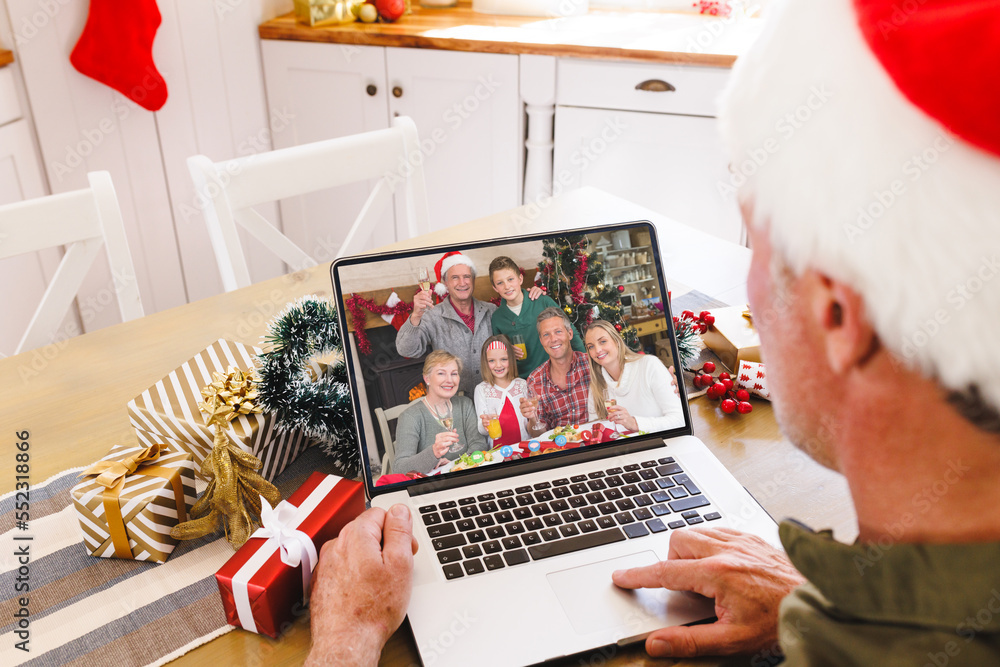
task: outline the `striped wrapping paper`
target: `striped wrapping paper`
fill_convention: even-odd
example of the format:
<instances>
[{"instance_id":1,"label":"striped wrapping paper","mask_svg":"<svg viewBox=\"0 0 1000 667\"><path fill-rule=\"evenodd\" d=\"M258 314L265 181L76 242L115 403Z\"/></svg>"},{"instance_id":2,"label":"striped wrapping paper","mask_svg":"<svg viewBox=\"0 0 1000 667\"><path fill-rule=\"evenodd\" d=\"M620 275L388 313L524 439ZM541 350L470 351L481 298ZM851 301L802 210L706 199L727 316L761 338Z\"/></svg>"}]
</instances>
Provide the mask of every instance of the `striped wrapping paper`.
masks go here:
<instances>
[{"instance_id":1,"label":"striped wrapping paper","mask_svg":"<svg viewBox=\"0 0 1000 667\"><path fill-rule=\"evenodd\" d=\"M162 563L168 558L178 541L170 535L170 531L179 521L174 489L169 479L142 473L147 464L140 464L134 473L127 476L117 497L133 560ZM103 496L105 489L97 480L97 475L87 477L72 489L73 502L77 513L86 549L92 556L111 558L116 556ZM188 517L191 507L196 501L194 469L191 455L183 451L168 451L147 465L174 470L180 478L183 491L184 517ZM144 446L117 445L101 461L122 461L141 452Z\"/></svg>"},{"instance_id":2,"label":"striped wrapping paper","mask_svg":"<svg viewBox=\"0 0 1000 667\"><path fill-rule=\"evenodd\" d=\"M180 448L193 454L196 472L213 447L213 433L205 424L197 405L202 401L201 388L213 382L212 371L223 373L232 365L246 371L255 367L255 358L262 350L240 343L220 339L166 376L128 404L128 413L140 443L145 446L161 443ZM240 415L231 422L227 434L240 448L259 457L264 464L260 474L270 482L310 445L309 439L298 431L278 432L274 415L264 414Z\"/></svg>"},{"instance_id":3,"label":"striped wrapping paper","mask_svg":"<svg viewBox=\"0 0 1000 667\"><path fill-rule=\"evenodd\" d=\"M119 559L91 558L81 546L80 528L70 492L83 468L76 468L31 487L31 519L27 531L15 527L16 499L14 492L0 496L0 637L0 665L104 667L110 664L136 667L161 665L235 628L228 624L214 574L235 554L222 533L179 543L167 561L161 564ZM300 487L314 470L336 474L331 461L319 448L310 448L274 481L284 498ZM15 649L15 617L19 597L29 597L30 653ZM29 545L29 591L17 591L18 567L17 548ZM309 632L309 615L305 611L298 616L284 636L294 632ZM266 656L233 656L231 661L266 663ZM195 480L200 493L205 483Z\"/></svg>"}]
</instances>

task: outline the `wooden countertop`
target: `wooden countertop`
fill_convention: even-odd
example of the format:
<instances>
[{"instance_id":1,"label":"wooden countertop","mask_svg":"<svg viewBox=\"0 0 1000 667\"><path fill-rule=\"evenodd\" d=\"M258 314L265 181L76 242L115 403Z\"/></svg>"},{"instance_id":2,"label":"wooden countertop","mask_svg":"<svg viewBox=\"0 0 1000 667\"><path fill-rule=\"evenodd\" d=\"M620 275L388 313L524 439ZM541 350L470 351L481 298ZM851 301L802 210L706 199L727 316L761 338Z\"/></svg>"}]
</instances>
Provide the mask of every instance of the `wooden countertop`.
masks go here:
<instances>
[{"instance_id":1,"label":"wooden countertop","mask_svg":"<svg viewBox=\"0 0 1000 667\"><path fill-rule=\"evenodd\" d=\"M413 13L394 23L365 24L358 22L331 26L311 27L297 22L291 12L259 25L259 34L262 39L322 42L376 46L410 47L473 52L546 55L578 58L609 59L728 67L749 48L760 32L763 22L755 18L723 19L689 13L665 12L592 11L580 17L554 18L493 15L472 12L470 0L460 0L457 7L445 9L422 8L414 1Z\"/></svg>"},{"instance_id":2,"label":"wooden countertop","mask_svg":"<svg viewBox=\"0 0 1000 667\"><path fill-rule=\"evenodd\" d=\"M0 68L10 64L14 62L14 56L12 51L4 49L0 49Z\"/></svg>"}]
</instances>

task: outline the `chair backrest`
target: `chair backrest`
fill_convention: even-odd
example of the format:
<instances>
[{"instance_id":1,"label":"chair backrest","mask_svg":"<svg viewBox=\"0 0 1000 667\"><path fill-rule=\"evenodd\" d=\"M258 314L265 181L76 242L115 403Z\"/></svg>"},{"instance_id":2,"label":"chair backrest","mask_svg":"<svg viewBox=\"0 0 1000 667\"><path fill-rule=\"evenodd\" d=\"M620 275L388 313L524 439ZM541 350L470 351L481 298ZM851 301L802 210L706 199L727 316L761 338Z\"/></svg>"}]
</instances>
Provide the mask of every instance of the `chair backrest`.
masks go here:
<instances>
[{"instance_id":1,"label":"chair backrest","mask_svg":"<svg viewBox=\"0 0 1000 667\"><path fill-rule=\"evenodd\" d=\"M346 184L379 179L349 231L337 256L362 250L374 227L373 223L391 203L396 183L402 181L405 185L407 230L411 237L428 231L428 212L421 158L410 158L420 151L416 126L409 117L395 117L391 128L301 145L215 163L203 155L189 157L188 164L196 190L206 204L204 214L226 292L249 285L251 281L236 225L242 226L295 271L318 263L252 208L258 205Z\"/></svg>"},{"instance_id":2,"label":"chair backrest","mask_svg":"<svg viewBox=\"0 0 1000 667\"><path fill-rule=\"evenodd\" d=\"M395 458L395 441L390 431L389 422L397 419L414 402L410 402L385 409L381 408L375 408L374 411L380 430L385 449L385 453L382 462L382 474L390 474L392 463Z\"/></svg>"},{"instance_id":3,"label":"chair backrest","mask_svg":"<svg viewBox=\"0 0 1000 667\"><path fill-rule=\"evenodd\" d=\"M102 245L105 247L123 321L144 316L137 281L113 184L109 172L102 171L88 173L89 188L13 203L0 207L0 259L57 246L66 246L65 253L28 326L16 349L15 353L47 344L65 316Z\"/></svg>"}]
</instances>

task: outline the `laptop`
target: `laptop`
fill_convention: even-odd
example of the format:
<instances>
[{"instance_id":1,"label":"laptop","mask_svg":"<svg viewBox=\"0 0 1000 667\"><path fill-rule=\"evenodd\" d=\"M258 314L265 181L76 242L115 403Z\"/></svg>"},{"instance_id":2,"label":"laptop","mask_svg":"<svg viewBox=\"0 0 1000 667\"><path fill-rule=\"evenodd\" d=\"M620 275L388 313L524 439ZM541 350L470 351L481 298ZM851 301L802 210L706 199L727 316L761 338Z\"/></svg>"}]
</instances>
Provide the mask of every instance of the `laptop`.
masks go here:
<instances>
[{"instance_id":1,"label":"laptop","mask_svg":"<svg viewBox=\"0 0 1000 667\"><path fill-rule=\"evenodd\" d=\"M664 431L609 433L613 423L558 424L569 437L565 442L548 432L516 445L457 455L430 470L397 472L382 440L395 437L385 410L419 399L422 357L406 360L393 350L395 330L371 316L363 332L355 326L347 300L357 295L383 304L393 291L406 302L413 299L421 266L430 270L447 251L459 250L476 264L475 296L484 302L496 296L490 286L487 267L494 256L510 256L525 272L524 288L529 288L547 244L586 236L609 281L618 282L622 274L644 291L652 311L642 311L669 341L673 360L678 356L656 230L647 220L627 223L338 259L331 269L353 399L366 493L371 505L387 509L398 502L410 506L419 550L415 557L413 589L407 616L425 666L528 665L641 640L658 627L701 622L714 617L713 601L688 592L660 590L624 591L610 582L613 570L648 565L667 559L671 536L694 526L726 526L753 533L778 546L777 525L694 434L682 381L677 398L683 418ZM620 257L645 259L643 267L627 266Z\"/></svg>"}]
</instances>

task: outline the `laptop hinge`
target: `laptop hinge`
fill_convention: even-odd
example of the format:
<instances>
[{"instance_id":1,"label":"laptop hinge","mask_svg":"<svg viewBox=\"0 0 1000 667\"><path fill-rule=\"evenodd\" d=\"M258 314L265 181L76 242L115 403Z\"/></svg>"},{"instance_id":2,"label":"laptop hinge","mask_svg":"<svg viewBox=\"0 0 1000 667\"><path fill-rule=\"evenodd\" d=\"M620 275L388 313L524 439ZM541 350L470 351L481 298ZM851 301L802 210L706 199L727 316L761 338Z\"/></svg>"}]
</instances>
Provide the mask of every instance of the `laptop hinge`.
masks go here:
<instances>
[{"instance_id":1,"label":"laptop hinge","mask_svg":"<svg viewBox=\"0 0 1000 667\"><path fill-rule=\"evenodd\" d=\"M593 450L581 449L568 450L565 454L547 455L518 463L513 466L509 463L498 466L491 466L456 477L448 476L441 480L429 483L425 482L407 489L408 494L412 497L466 486L479 483L511 478L525 474L564 467L570 465L664 447L664 441L661 437L649 440L642 439L632 442L624 442L618 446ZM571 452L571 462L564 457Z\"/></svg>"}]
</instances>

